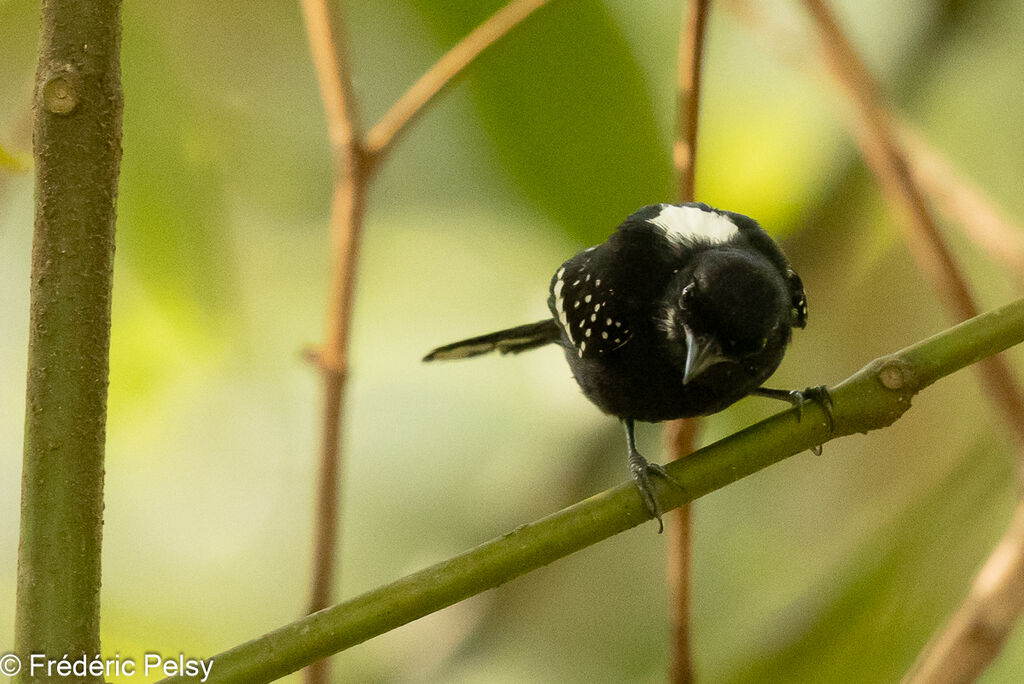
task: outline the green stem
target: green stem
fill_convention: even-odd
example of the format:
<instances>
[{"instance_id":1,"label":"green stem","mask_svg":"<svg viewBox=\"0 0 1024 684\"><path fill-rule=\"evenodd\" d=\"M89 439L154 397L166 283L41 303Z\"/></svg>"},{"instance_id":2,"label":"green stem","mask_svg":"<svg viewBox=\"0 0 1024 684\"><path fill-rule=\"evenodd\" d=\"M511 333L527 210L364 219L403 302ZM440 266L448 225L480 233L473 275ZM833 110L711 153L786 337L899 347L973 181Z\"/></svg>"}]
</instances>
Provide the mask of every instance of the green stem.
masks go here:
<instances>
[{"instance_id":1,"label":"green stem","mask_svg":"<svg viewBox=\"0 0 1024 684\"><path fill-rule=\"evenodd\" d=\"M634 486L628 482L438 564L350 600L308 616L212 658L211 684L270 682L318 659L345 649L411 621L496 586L646 521L648 516ZM669 473L683 485L681 490L659 482L661 507L664 512L729 484L778 461L836 437L889 426L909 408L912 395L946 375L1024 341L1024 303L1024 299L972 319L892 355L876 360L832 389L835 429L830 434L822 408L814 402L806 404L800 422L794 409L787 410L666 466ZM163 680L165 684L195 680L180 677Z\"/></svg>"},{"instance_id":2,"label":"green stem","mask_svg":"<svg viewBox=\"0 0 1024 684\"><path fill-rule=\"evenodd\" d=\"M15 648L25 664L19 682L50 681L44 672L29 671L29 654L45 654L49 659L99 654L99 605L105 429L116 195L121 153L120 0L49 0L42 4L42 24L33 119L36 184L36 208L31 280L31 308L15 638ZM102 682L102 677L85 676L75 681Z\"/></svg>"}]
</instances>

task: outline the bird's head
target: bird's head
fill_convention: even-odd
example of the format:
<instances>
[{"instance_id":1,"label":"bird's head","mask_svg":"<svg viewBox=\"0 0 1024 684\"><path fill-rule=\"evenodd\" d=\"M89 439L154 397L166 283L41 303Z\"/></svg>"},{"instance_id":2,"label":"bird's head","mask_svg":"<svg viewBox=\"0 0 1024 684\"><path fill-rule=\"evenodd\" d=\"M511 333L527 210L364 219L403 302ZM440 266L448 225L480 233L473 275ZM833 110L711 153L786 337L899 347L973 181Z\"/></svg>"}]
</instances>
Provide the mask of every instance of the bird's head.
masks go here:
<instances>
[{"instance_id":1,"label":"bird's head","mask_svg":"<svg viewBox=\"0 0 1024 684\"><path fill-rule=\"evenodd\" d=\"M791 326L794 322L793 297L784 275L771 262L757 254L733 249L708 249L697 254L691 268L681 270L676 276L663 303L663 327L683 373L683 384L688 383L718 364L738 366L753 374L769 373L775 369L790 338Z\"/></svg>"}]
</instances>

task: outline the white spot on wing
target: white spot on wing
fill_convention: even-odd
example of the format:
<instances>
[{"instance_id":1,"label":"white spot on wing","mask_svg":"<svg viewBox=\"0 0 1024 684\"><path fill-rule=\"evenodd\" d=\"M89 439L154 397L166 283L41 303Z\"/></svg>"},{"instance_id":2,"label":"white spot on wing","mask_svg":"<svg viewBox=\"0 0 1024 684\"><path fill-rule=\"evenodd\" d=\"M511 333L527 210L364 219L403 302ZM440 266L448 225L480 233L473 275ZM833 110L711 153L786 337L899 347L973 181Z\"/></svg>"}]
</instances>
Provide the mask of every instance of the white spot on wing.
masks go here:
<instances>
[{"instance_id":1,"label":"white spot on wing","mask_svg":"<svg viewBox=\"0 0 1024 684\"><path fill-rule=\"evenodd\" d=\"M563 279L565 272L565 268L561 267L556 274L557 280L552 291L555 298L555 306L558 317L558 320L566 334L571 344L575 343L572 336L564 306L563 289L566 283Z\"/></svg>"},{"instance_id":2,"label":"white spot on wing","mask_svg":"<svg viewBox=\"0 0 1024 684\"><path fill-rule=\"evenodd\" d=\"M725 242L738 233L738 227L728 218L720 214L708 211L692 206L679 207L662 203L658 215L646 221L664 230L671 240L692 242L698 240L710 242L714 244Z\"/></svg>"}]
</instances>

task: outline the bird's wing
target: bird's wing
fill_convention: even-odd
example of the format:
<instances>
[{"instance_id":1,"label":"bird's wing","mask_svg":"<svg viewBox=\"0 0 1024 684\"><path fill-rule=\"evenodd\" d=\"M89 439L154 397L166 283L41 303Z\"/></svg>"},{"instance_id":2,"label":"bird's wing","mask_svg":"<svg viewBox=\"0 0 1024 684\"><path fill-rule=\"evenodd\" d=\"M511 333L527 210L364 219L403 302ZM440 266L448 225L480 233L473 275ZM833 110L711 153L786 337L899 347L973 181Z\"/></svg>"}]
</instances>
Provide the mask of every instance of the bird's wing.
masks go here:
<instances>
[{"instance_id":1,"label":"bird's wing","mask_svg":"<svg viewBox=\"0 0 1024 684\"><path fill-rule=\"evenodd\" d=\"M614 351L628 343L635 332L637 313L635 304L628 287L607 263L613 255L609 255L605 245L582 252L563 264L552 279L550 303L554 316L581 358L595 358Z\"/></svg>"},{"instance_id":2,"label":"bird's wing","mask_svg":"<svg viewBox=\"0 0 1024 684\"><path fill-rule=\"evenodd\" d=\"M612 353L628 344L637 334L645 335L650 328L658 323L659 310L669 282L689 258L689 248L671 242L664 229L640 216L632 215L603 244L584 250L563 264L552 280L549 307L581 358L594 358Z\"/></svg>"}]
</instances>

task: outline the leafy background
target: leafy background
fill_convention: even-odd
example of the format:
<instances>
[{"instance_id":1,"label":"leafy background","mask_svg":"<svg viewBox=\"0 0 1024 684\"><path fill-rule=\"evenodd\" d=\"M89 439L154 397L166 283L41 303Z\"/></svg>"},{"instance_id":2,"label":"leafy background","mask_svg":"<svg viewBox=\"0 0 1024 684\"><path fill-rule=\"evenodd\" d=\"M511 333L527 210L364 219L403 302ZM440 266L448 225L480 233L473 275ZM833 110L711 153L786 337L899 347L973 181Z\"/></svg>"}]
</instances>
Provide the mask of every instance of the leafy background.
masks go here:
<instances>
[{"instance_id":1,"label":"leafy background","mask_svg":"<svg viewBox=\"0 0 1024 684\"><path fill-rule=\"evenodd\" d=\"M104 545L103 638L105 654L139 659L148 651L205 657L295 618L306 601L320 399L318 380L299 352L321 337L326 285L331 166L322 112L297 2L170 2L124 6L123 76L126 102L115 286ZM566 256L603 239L620 219L639 205L670 199L675 55L681 8L658 0L554 3L484 55L403 139L373 186L360 271L345 431L342 595L348 597L435 562L625 479L620 427L581 398L557 350L441 366L420 365L422 353L442 342L543 317L549 274ZM1014 456L972 373L964 372L927 391L893 429L828 444L822 458L803 453L696 504L694 648L705 681L895 681L963 594L972 575L1008 521L1014 498ZM783 242L810 292L811 326L799 334L772 384L787 387L838 381L875 357L946 327L944 309L921 280L842 123L847 111L818 68L793 68L721 3L710 24L697 191L703 201L755 216ZM333 666L344 681L663 681L667 656L665 543L649 524L340 655ZM1011 216L1022 217L1024 17L1016 0L841 1L839 14L892 100ZM32 174L0 167L0 521L0 653L12 643L32 213ZM348 31L363 122L369 125L450 45L500 5L497 1L347 2ZM0 5L0 146L15 155L27 153L38 4L9 0ZM985 309L1015 296L1007 275L951 228L947 233ZM752 398L705 422L702 440L710 441L780 408ZM813 64L813 43L799 6L774 0L762 9L800 38L787 46ZM1017 682L1024 670L1024 635L1018 631L983 681ZM639 436L643 451L663 458L658 430L647 426Z\"/></svg>"}]
</instances>

